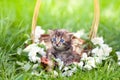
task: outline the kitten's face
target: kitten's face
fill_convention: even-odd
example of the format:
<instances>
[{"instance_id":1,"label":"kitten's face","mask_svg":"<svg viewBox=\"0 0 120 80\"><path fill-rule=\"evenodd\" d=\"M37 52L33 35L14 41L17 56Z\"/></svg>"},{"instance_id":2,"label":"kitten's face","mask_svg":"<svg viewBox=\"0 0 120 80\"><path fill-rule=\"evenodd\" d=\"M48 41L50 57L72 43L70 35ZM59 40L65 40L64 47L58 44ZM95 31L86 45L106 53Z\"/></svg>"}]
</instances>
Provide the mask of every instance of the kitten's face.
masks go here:
<instances>
[{"instance_id":1,"label":"kitten's face","mask_svg":"<svg viewBox=\"0 0 120 80\"><path fill-rule=\"evenodd\" d=\"M71 42L72 34L71 34L68 32L62 29L58 30L56 30L50 31L50 36L51 42L53 46L53 48L55 48L57 50L65 50L69 48L71 46Z\"/></svg>"}]
</instances>

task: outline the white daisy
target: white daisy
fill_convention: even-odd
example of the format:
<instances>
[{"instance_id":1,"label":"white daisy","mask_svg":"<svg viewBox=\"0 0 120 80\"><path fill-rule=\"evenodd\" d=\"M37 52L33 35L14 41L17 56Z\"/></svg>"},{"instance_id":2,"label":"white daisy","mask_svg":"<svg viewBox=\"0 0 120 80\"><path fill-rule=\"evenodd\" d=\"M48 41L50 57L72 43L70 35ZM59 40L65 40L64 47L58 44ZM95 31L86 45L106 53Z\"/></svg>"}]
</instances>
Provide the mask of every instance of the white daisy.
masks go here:
<instances>
[{"instance_id":1,"label":"white daisy","mask_svg":"<svg viewBox=\"0 0 120 80\"><path fill-rule=\"evenodd\" d=\"M116 52L118 59L118 65L120 65L120 52Z\"/></svg>"},{"instance_id":2,"label":"white daisy","mask_svg":"<svg viewBox=\"0 0 120 80\"><path fill-rule=\"evenodd\" d=\"M28 52L28 54L30 61L35 62L33 63L37 62L41 62L39 57L37 57L37 53L38 53L42 56L45 56L46 55L46 51L45 53L44 48L42 48L38 47L38 45L33 43L33 44L30 45L26 47L23 51Z\"/></svg>"},{"instance_id":3,"label":"white daisy","mask_svg":"<svg viewBox=\"0 0 120 80\"><path fill-rule=\"evenodd\" d=\"M92 68L93 67L89 65L85 65L84 68L84 69L91 70Z\"/></svg>"},{"instance_id":4,"label":"white daisy","mask_svg":"<svg viewBox=\"0 0 120 80\"><path fill-rule=\"evenodd\" d=\"M24 49L23 51L26 52L30 52L32 49L37 47L37 44L33 43L34 44L31 44Z\"/></svg>"},{"instance_id":5,"label":"white daisy","mask_svg":"<svg viewBox=\"0 0 120 80\"><path fill-rule=\"evenodd\" d=\"M69 69L66 65L63 70L66 71Z\"/></svg>"},{"instance_id":6,"label":"white daisy","mask_svg":"<svg viewBox=\"0 0 120 80\"><path fill-rule=\"evenodd\" d=\"M35 40L33 41L38 42L39 42L39 38L41 37L42 36L40 35L45 33L45 30L41 29L41 26L36 26L35 33Z\"/></svg>"},{"instance_id":7,"label":"white daisy","mask_svg":"<svg viewBox=\"0 0 120 80\"><path fill-rule=\"evenodd\" d=\"M97 47L93 49L92 52L93 56L95 56L102 57L104 53L102 48Z\"/></svg>"},{"instance_id":8,"label":"white daisy","mask_svg":"<svg viewBox=\"0 0 120 80\"><path fill-rule=\"evenodd\" d=\"M120 52L116 52L118 59L119 61L120 59Z\"/></svg>"},{"instance_id":9,"label":"white daisy","mask_svg":"<svg viewBox=\"0 0 120 80\"><path fill-rule=\"evenodd\" d=\"M78 31L75 33L73 33L74 36L78 38L82 37L85 33L83 29Z\"/></svg>"},{"instance_id":10,"label":"white daisy","mask_svg":"<svg viewBox=\"0 0 120 80\"><path fill-rule=\"evenodd\" d=\"M54 70L54 72L53 70L54 76L58 76L58 72Z\"/></svg>"},{"instance_id":11,"label":"white daisy","mask_svg":"<svg viewBox=\"0 0 120 80\"><path fill-rule=\"evenodd\" d=\"M22 51L23 51L22 48L17 48L17 54L20 55L21 55Z\"/></svg>"},{"instance_id":12,"label":"white daisy","mask_svg":"<svg viewBox=\"0 0 120 80\"><path fill-rule=\"evenodd\" d=\"M97 37L95 38L94 38L91 40L94 45L98 44L99 45L103 44L104 42L103 37Z\"/></svg>"},{"instance_id":13,"label":"white daisy","mask_svg":"<svg viewBox=\"0 0 120 80\"><path fill-rule=\"evenodd\" d=\"M63 61L62 61L58 58L56 59L54 59L58 62L59 68L60 71L62 69L64 65Z\"/></svg>"},{"instance_id":14,"label":"white daisy","mask_svg":"<svg viewBox=\"0 0 120 80\"><path fill-rule=\"evenodd\" d=\"M41 74L35 70L34 70L30 73L33 75L40 76Z\"/></svg>"},{"instance_id":15,"label":"white daisy","mask_svg":"<svg viewBox=\"0 0 120 80\"><path fill-rule=\"evenodd\" d=\"M102 63L102 58L100 57L94 57L95 61L95 63L99 63L98 64Z\"/></svg>"},{"instance_id":16,"label":"white daisy","mask_svg":"<svg viewBox=\"0 0 120 80\"><path fill-rule=\"evenodd\" d=\"M95 59L92 57L88 57L88 58L86 62L87 65L91 65L90 66L95 68L96 67L95 63Z\"/></svg>"},{"instance_id":17,"label":"white daisy","mask_svg":"<svg viewBox=\"0 0 120 80\"><path fill-rule=\"evenodd\" d=\"M113 49L106 44L103 44L100 46L103 50L104 56L109 56L109 55L112 50Z\"/></svg>"},{"instance_id":18,"label":"white daisy","mask_svg":"<svg viewBox=\"0 0 120 80\"><path fill-rule=\"evenodd\" d=\"M38 52L41 56L45 57L43 56L46 56L46 51L45 53L44 48L39 48L39 52Z\"/></svg>"},{"instance_id":19,"label":"white daisy","mask_svg":"<svg viewBox=\"0 0 120 80\"><path fill-rule=\"evenodd\" d=\"M29 58L30 61L35 63L38 62L40 63L41 61L40 57L38 57L37 58L36 53L32 52L29 52L29 56L28 54Z\"/></svg>"},{"instance_id":20,"label":"white daisy","mask_svg":"<svg viewBox=\"0 0 120 80\"><path fill-rule=\"evenodd\" d=\"M87 60L87 53L83 53L81 59L82 60Z\"/></svg>"},{"instance_id":21,"label":"white daisy","mask_svg":"<svg viewBox=\"0 0 120 80\"><path fill-rule=\"evenodd\" d=\"M82 69L84 64L83 61L80 61L78 64L78 65L80 68L81 69Z\"/></svg>"}]
</instances>

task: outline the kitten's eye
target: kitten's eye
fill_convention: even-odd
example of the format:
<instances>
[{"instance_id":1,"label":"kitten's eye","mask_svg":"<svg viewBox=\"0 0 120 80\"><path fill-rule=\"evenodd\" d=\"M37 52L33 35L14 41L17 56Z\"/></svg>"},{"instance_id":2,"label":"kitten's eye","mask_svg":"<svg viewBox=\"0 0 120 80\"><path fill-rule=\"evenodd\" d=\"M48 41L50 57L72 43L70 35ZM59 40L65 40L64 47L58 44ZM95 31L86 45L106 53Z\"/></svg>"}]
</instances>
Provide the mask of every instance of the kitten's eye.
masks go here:
<instances>
[{"instance_id":1,"label":"kitten's eye","mask_svg":"<svg viewBox=\"0 0 120 80\"><path fill-rule=\"evenodd\" d=\"M65 41L62 39L59 41L63 43Z\"/></svg>"},{"instance_id":2,"label":"kitten's eye","mask_svg":"<svg viewBox=\"0 0 120 80\"><path fill-rule=\"evenodd\" d=\"M56 41L56 38L53 38L52 41Z\"/></svg>"}]
</instances>

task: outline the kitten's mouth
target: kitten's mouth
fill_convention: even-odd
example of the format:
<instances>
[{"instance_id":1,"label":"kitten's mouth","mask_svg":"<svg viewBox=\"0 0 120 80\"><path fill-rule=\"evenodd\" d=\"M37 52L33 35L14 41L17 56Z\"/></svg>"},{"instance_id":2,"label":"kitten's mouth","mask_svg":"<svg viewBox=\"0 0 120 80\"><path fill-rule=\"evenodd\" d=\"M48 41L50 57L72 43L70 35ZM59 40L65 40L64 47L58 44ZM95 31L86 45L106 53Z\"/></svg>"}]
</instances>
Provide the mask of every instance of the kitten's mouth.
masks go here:
<instances>
[{"instance_id":1,"label":"kitten's mouth","mask_svg":"<svg viewBox=\"0 0 120 80\"><path fill-rule=\"evenodd\" d=\"M56 46L56 48L60 48L60 46Z\"/></svg>"},{"instance_id":2,"label":"kitten's mouth","mask_svg":"<svg viewBox=\"0 0 120 80\"><path fill-rule=\"evenodd\" d=\"M60 46L54 46L55 49L59 50L63 50L64 48Z\"/></svg>"}]
</instances>

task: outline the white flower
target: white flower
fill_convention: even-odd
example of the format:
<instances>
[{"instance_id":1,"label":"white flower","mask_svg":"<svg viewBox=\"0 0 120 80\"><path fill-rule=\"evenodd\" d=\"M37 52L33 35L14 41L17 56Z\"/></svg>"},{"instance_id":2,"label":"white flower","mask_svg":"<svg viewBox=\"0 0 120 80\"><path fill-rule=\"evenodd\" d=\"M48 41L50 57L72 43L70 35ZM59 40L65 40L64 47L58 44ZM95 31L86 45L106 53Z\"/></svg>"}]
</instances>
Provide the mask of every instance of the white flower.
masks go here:
<instances>
[{"instance_id":1,"label":"white flower","mask_svg":"<svg viewBox=\"0 0 120 80\"><path fill-rule=\"evenodd\" d=\"M54 70L54 72L53 70L54 76L58 76L58 72Z\"/></svg>"},{"instance_id":2,"label":"white flower","mask_svg":"<svg viewBox=\"0 0 120 80\"><path fill-rule=\"evenodd\" d=\"M31 67L31 66L29 62L25 64L22 68L26 71L28 71Z\"/></svg>"},{"instance_id":3,"label":"white flower","mask_svg":"<svg viewBox=\"0 0 120 80\"><path fill-rule=\"evenodd\" d=\"M80 61L78 64L78 66L82 69L84 64L83 61Z\"/></svg>"},{"instance_id":4,"label":"white flower","mask_svg":"<svg viewBox=\"0 0 120 80\"><path fill-rule=\"evenodd\" d=\"M44 48L42 48L38 47L38 45L33 43L33 44L30 45L26 47L26 48L22 51L29 52L28 54L29 58L29 60L35 63L35 62L39 62L40 63L41 62L39 57L37 57L37 53L38 53L42 56L45 56L46 55L46 51L45 53Z\"/></svg>"},{"instance_id":5,"label":"white flower","mask_svg":"<svg viewBox=\"0 0 120 80\"><path fill-rule=\"evenodd\" d=\"M91 69L96 67L95 62L95 61L94 57L87 57L85 61L85 65L86 66L82 66L84 64L82 63L81 62L82 65L81 66L83 67L83 69L91 70Z\"/></svg>"},{"instance_id":6,"label":"white flower","mask_svg":"<svg viewBox=\"0 0 120 80\"><path fill-rule=\"evenodd\" d=\"M41 37L42 36L40 35L45 33L45 30L41 29L41 26L36 26L35 33L35 40L33 41L38 42L39 42L39 38Z\"/></svg>"},{"instance_id":7,"label":"white flower","mask_svg":"<svg viewBox=\"0 0 120 80\"><path fill-rule=\"evenodd\" d=\"M93 57L94 56L96 56L102 58L104 60L108 57L106 56L110 56L109 55L112 50L113 49L106 44L102 44L102 45L99 46L101 47L97 47L92 50Z\"/></svg>"},{"instance_id":8,"label":"white flower","mask_svg":"<svg viewBox=\"0 0 120 80\"><path fill-rule=\"evenodd\" d=\"M65 67L63 70L65 71L62 73L62 76L72 76L74 72L75 73L77 70L76 66L74 67L68 66L69 67Z\"/></svg>"},{"instance_id":9,"label":"white flower","mask_svg":"<svg viewBox=\"0 0 120 80\"><path fill-rule=\"evenodd\" d=\"M96 63L100 64L101 62L102 64L102 58L100 57L94 57Z\"/></svg>"},{"instance_id":10,"label":"white flower","mask_svg":"<svg viewBox=\"0 0 120 80\"><path fill-rule=\"evenodd\" d=\"M60 71L62 69L64 65L63 61L62 61L58 58L56 59L54 59L58 62L59 68Z\"/></svg>"},{"instance_id":11,"label":"white flower","mask_svg":"<svg viewBox=\"0 0 120 80\"><path fill-rule=\"evenodd\" d=\"M85 66L83 67L89 70L93 67L96 67L95 63L95 59L92 57L87 57L87 55L88 54L84 53L83 52L81 60L85 61ZM79 64L82 69L83 66L83 62L80 62Z\"/></svg>"},{"instance_id":12,"label":"white flower","mask_svg":"<svg viewBox=\"0 0 120 80\"><path fill-rule=\"evenodd\" d=\"M82 56L81 60L87 60L87 53L83 53Z\"/></svg>"},{"instance_id":13,"label":"white flower","mask_svg":"<svg viewBox=\"0 0 120 80\"><path fill-rule=\"evenodd\" d=\"M92 57L88 57L88 58L86 62L87 65L91 65L90 66L95 68L96 67L95 63L95 59Z\"/></svg>"},{"instance_id":14,"label":"white flower","mask_svg":"<svg viewBox=\"0 0 120 80\"><path fill-rule=\"evenodd\" d=\"M30 61L36 63L34 62L39 62L40 64L41 60L40 58L35 55L37 54L33 52L29 52L29 56L28 54L29 58Z\"/></svg>"},{"instance_id":15,"label":"white flower","mask_svg":"<svg viewBox=\"0 0 120 80\"><path fill-rule=\"evenodd\" d=\"M118 59L118 65L120 65L120 52L116 52Z\"/></svg>"},{"instance_id":16,"label":"white flower","mask_svg":"<svg viewBox=\"0 0 120 80\"><path fill-rule=\"evenodd\" d=\"M62 76L72 76L73 74L76 70L76 68L69 70L62 73Z\"/></svg>"},{"instance_id":17,"label":"white flower","mask_svg":"<svg viewBox=\"0 0 120 80\"><path fill-rule=\"evenodd\" d=\"M105 45L102 37L98 37L96 38L95 38L91 40L94 45L98 44L100 46L95 48L92 50L93 57L94 56L101 57L102 59L106 59L107 55L108 57L109 55L112 50L113 49L106 44Z\"/></svg>"},{"instance_id":18,"label":"white flower","mask_svg":"<svg viewBox=\"0 0 120 80\"><path fill-rule=\"evenodd\" d=\"M120 59L120 52L116 52L118 59L119 61Z\"/></svg>"},{"instance_id":19,"label":"white flower","mask_svg":"<svg viewBox=\"0 0 120 80\"><path fill-rule=\"evenodd\" d=\"M22 52L23 51L22 48L17 48L17 53L19 56Z\"/></svg>"},{"instance_id":20,"label":"white flower","mask_svg":"<svg viewBox=\"0 0 120 80\"><path fill-rule=\"evenodd\" d=\"M65 71L67 72L63 72L62 75L63 76L72 76L73 74L73 72L71 71Z\"/></svg>"},{"instance_id":21,"label":"white flower","mask_svg":"<svg viewBox=\"0 0 120 80\"><path fill-rule=\"evenodd\" d=\"M44 48L39 48L39 52L38 52L41 56L45 57L43 56L46 56L46 51L45 53Z\"/></svg>"},{"instance_id":22,"label":"white flower","mask_svg":"<svg viewBox=\"0 0 120 80\"><path fill-rule=\"evenodd\" d=\"M104 50L98 47L97 47L93 49L92 52L93 56L97 56L102 57L104 52L102 51Z\"/></svg>"},{"instance_id":23,"label":"white flower","mask_svg":"<svg viewBox=\"0 0 120 80\"><path fill-rule=\"evenodd\" d=\"M34 48L36 48L37 44L33 44L35 43L31 44L24 49L23 51L25 52L29 52Z\"/></svg>"},{"instance_id":24,"label":"white flower","mask_svg":"<svg viewBox=\"0 0 120 80\"><path fill-rule=\"evenodd\" d=\"M102 50L103 48L104 56L109 56L109 54L112 50L113 49L106 44L102 44L101 46Z\"/></svg>"},{"instance_id":25,"label":"white flower","mask_svg":"<svg viewBox=\"0 0 120 80\"><path fill-rule=\"evenodd\" d=\"M71 69L72 72L76 72L77 70L77 68L75 67Z\"/></svg>"},{"instance_id":26,"label":"white flower","mask_svg":"<svg viewBox=\"0 0 120 80\"><path fill-rule=\"evenodd\" d=\"M118 62L118 65L120 65L120 62Z\"/></svg>"},{"instance_id":27,"label":"white flower","mask_svg":"<svg viewBox=\"0 0 120 80\"><path fill-rule=\"evenodd\" d=\"M42 74L39 73L35 70L34 70L30 73L33 75L40 76Z\"/></svg>"},{"instance_id":28,"label":"white flower","mask_svg":"<svg viewBox=\"0 0 120 80\"><path fill-rule=\"evenodd\" d=\"M67 66L66 67L65 66L63 70L66 71L69 69Z\"/></svg>"},{"instance_id":29,"label":"white flower","mask_svg":"<svg viewBox=\"0 0 120 80\"><path fill-rule=\"evenodd\" d=\"M93 67L89 65L85 65L84 68L88 70L91 70L92 68Z\"/></svg>"},{"instance_id":30,"label":"white flower","mask_svg":"<svg viewBox=\"0 0 120 80\"><path fill-rule=\"evenodd\" d=\"M94 45L98 44L99 45L103 44L104 42L103 37L97 37L95 38L94 38L91 40Z\"/></svg>"},{"instance_id":31,"label":"white flower","mask_svg":"<svg viewBox=\"0 0 120 80\"><path fill-rule=\"evenodd\" d=\"M84 34L84 30L80 30L75 33L73 33L74 36L78 38L82 37L85 33Z\"/></svg>"}]
</instances>

